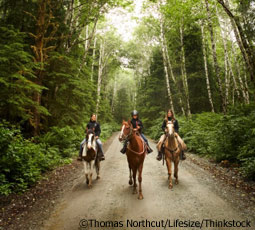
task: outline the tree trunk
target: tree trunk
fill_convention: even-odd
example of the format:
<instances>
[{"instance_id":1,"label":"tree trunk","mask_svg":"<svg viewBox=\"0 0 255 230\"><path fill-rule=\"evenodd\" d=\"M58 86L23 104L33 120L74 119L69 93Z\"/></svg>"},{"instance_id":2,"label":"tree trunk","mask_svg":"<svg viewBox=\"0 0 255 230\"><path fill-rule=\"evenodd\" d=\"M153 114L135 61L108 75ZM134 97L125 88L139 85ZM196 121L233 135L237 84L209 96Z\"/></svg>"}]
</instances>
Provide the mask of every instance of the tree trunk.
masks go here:
<instances>
[{"instance_id":1,"label":"tree trunk","mask_svg":"<svg viewBox=\"0 0 255 230\"><path fill-rule=\"evenodd\" d=\"M253 56L252 51L252 49L247 42L245 36L242 26L240 22L239 17L233 15L229 8L228 0L224 0L226 1L226 3L222 0L217 0L222 6L224 10L233 22L233 28L235 25L240 37L240 43L238 43L243 55L247 69L250 75L251 80L253 83L255 88L255 56Z\"/></svg>"},{"instance_id":2,"label":"tree trunk","mask_svg":"<svg viewBox=\"0 0 255 230\"><path fill-rule=\"evenodd\" d=\"M226 94L225 101L227 106L228 104L229 88L230 80L228 76L230 75L231 79L233 80L234 88L233 92L234 92L233 98L234 98L236 92L237 95L239 100L240 100L240 93L237 86L235 74L234 74L231 61L228 54L227 46L226 41L227 39L225 35L224 34L223 28L227 28L227 26L225 22L222 26L221 23L220 18L217 9L217 15L219 19L219 23L220 27L221 35L224 48L225 62L225 82ZM234 102L235 100L233 99L233 101Z\"/></svg>"},{"instance_id":3,"label":"tree trunk","mask_svg":"<svg viewBox=\"0 0 255 230\"><path fill-rule=\"evenodd\" d=\"M206 47L205 39L204 28L203 21L201 24L202 43L203 52L204 62L205 72L207 88L208 95L210 106L211 104L211 111L215 113L214 106L212 98L210 83L209 78L207 62Z\"/></svg>"},{"instance_id":4,"label":"tree trunk","mask_svg":"<svg viewBox=\"0 0 255 230\"><path fill-rule=\"evenodd\" d=\"M165 36L164 27L163 30L163 38L164 42L163 42L166 55L166 57L167 61L170 74L171 77L173 81L178 92L179 101L181 109L182 112L185 117L185 110L184 110L182 98L179 86L178 85L174 74L173 71L172 65L170 60L168 52L167 43Z\"/></svg>"},{"instance_id":5,"label":"tree trunk","mask_svg":"<svg viewBox=\"0 0 255 230\"><path fill-rule=\"evenodd\" d=\"M92 40L94 37L96 31L97 21L96 21L94 25L93 29L90 35L86 34L88 33L86 32L85 44L84 49L84 54L82 59L81 62L79 70L79 75L84 65L86 65L86 58L92 42ZM86 31L88 28L87 26L87 28Z\"/></svg>"},{"instance_id":6,"label":"tree trunk","mask_svg":"<svg viewBox=\"0 0 255 230\"><path fill-rule=\"evenodd\" d=\"M174 106L172 96L170 85L169 79L169 75L168 71L167 62L166 51L164 47L164 39L163 26L163 22L162 15L160 15L160 34L161 46L163 58L163 62L164 66L165 75L167 90L169 101L170 106L173 112L174 112Z\"/></svg>"},{"instance_id":7,"label":"tree trunk","mask_svg":"<svg viewBox=\"0 0 255 230\"><path fill-rule=\"evenodd\" d=\"M185 52L183 38L183 25L181 22L180 27L180 34L181 50L181 68L183 83L185 92L187 108L187 112L188 116L191 116L191 113L189 99L189 91L187 78L186 67Z\"/></svg>"},{"instance_id":8,"label":"tree trunk","mask_svg":"<svg viewBox=\"0 0 255 230\"><path fill-rule=\"evenodd\" d=\"M95 35L94 42L93 51L92 60L91 75L91 81L93 82L94 69L95 61L96 47L97 42L97 38Z\"/></svg>"},{"instance_id":9,"label":"tree trunk","mask_svg":"<svg viewBox=\"0 0 255 230\"><path fill-rule=\"evenodd\" d=\"M98 117L99 107L100 100L101 86L102 81L103 67L103 61L105 45L103 41L101 41L100 48L99 64L98 73L98 78L97 93L97 97L96 110L96 114Z\"/></svg>"},{"instance_id":10,"label":"tree trunk","mask_svg":"<svg viewBox=\"0 0 255 230\"><path fill-rule=\"evenodd\" d=\"M208 0L205 0L205 7L206 5L208 23L210 33L212 50L213 62L213 66L217 81L217 82L219 89L221 101L222 110L225 114L226 112L226 107L223 93L222 82L220 77L220 73L218 61L216 49L216 43L214 38L214 34L213 25L211 17L211 12L209 6Z\"/></svg>"},{"instance_id":11,"label":"tree trunk","mask_svg":"<svg viewBox=\"0 0 255 230\"><path fill-rule=\"evenodd\" d=\"M117 90L117 85L116 74L114 77L114 86L112 99L111 110L113 114L114 112L115 101Z\"/></svg>"},{"instance_id":12,"label":"tree trunk","mask_svg":"<svg viewBox=\"0 0 255 230\"><path fill-rule=\"evenodd\" d=\"M35 33L30 33L31 37L34 39L34 43L31 47L34 53L34 61L38 64L38 68L36 72L36 78L33 82L39 86L43 86L44 71L44 67L47 61L48 57L48 53L56 48L55 46L48 46L48 42L49 42L55 39L54 35L57 32L58 26L57 24L53 22L54 17L52 13L51 4L51 0L38 0L38 12L36 18L36 24ZM40 113L37 108L41 106L41 92L35 92L32 97L32 98L35 103L35 107L31 110L33 115L31 120L30 118L30 123L34 130L34 136L39 135L40 129ZM48 32L49 27L51 28L51 32L48 36Z\"/></svg>"},{"instance_id":13,"label":"tree trunk","mask_svg":"<svg viewBox=\"0 0 255 230\"><path fill-rule=\"evenodd\" d=\"M237 60L236 55L234 44L232 41L232 52L236 68L238 78L241 90L244 100L246 104L249 104L249 93L247 89L245 88L243 80L241 77L240 68L240 66Z\"/></svg>"}]
</instances>

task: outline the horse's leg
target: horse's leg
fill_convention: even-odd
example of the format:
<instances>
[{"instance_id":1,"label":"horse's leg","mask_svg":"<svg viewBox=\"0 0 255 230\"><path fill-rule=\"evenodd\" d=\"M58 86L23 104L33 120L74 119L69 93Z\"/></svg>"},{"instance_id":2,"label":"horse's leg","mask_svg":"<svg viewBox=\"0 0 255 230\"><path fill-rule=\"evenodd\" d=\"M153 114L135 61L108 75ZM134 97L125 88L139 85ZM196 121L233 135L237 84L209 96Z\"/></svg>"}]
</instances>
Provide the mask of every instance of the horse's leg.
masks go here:
<instances>
[{"instance_id":1,"label":"horse's leg","mask_svg":"<svg viewBox=\"0 0 255 230\"><path fill-rule=\"evenodd\" d=\"M178 184L179 183L178 178L178 170L179 158L175 160L174 165L174 170L175 184Z\"/></svg>"},{"instance_id":2,"label":"horse's leg","mask_svg":"<svg viewBox=\"0 0 255 230\"><path fill-rule=\"evenodd\" d=\"M171 159L168 157L166 157L166 161L168 172L169 185L169 189L172 189L173 185L172 184L172 178L171 174L172 168Z\"/></svg>"},{"instance_id":3,"label":"horse's leg","mask_svg":"<svg viewBox=\"0 0 255 230\"><path fill-rule=\"evenodd\" d=\"M129 179L129 185L132 185L133 184L132 175L132 170L130 166L129 167L129 172L130 170Z\"/></svg>"},{"instance_id":4,"label":"horse's leg","mask_svg":"<svg viewBox=\"0 0 255 230\"><path fill-rule=\"evenodd\" d=\"M100 179L100 162L97 158L96 162L96 166L95 164L96 168L97 178L96 177L97 180Z\"/></svg>"},{"instance_id":5,"label":"horse's leg","mask_svg":"<svg viewBox=\"0 0 255 230\"><path fill-rule=\"evenodd\" d=\"M139 192L138 199L141 200L143 199L142 188L142 177L143 163L139 166L138 170L138 174L139 188Z\"/></svg>"},{"instance_id":6,"label":"horse's leg","mask_svg":"<svg viewBox=\"0 0 255 230\"><path fill-rule=\"evenodd\" d=\"M134 182L133 187L133 194L137 194L137 187L136 180L137 168L135 167L132 168L133 174L133 184Z\"/></svg>"},{"instance_id":7,"label":"horse's leg","mask_svg":"<svg viewBox=\"0 0 255 230\"><path fill-rule=\"evenodd\" d=\"M88 171L88 164L87 166L88 163L84 161L83 163L84 165L85 179L86 177L86 184L89 184Z\"/></svg>"},{"instance_id":8,"label":"horse's leg","mask_svg":"<svg viewBox=\"0 0 255 230\"><path fill-rule=\"evenodd\" d=\"M89 183L88 187L91 188L92 188L92 182L93 168L94 161L91 161L89 164L89 172L90 170L89 175Z\"/></svg>"}]
</instances>

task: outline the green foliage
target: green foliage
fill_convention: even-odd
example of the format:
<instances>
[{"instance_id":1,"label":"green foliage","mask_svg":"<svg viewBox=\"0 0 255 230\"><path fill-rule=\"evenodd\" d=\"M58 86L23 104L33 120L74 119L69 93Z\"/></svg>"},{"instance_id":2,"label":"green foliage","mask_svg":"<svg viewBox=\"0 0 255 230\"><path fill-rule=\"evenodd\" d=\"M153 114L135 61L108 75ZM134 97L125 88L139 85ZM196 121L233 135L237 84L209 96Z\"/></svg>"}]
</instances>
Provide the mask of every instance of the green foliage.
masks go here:
<instances>
[{"instance_id":1,"label":"green foliage","mask_svg":"<svg viewBox=\"0 0 255 230\"><path fill-rule=\"evenodd\" d=\"M243 174L247 177L254 179L255 173L254 167L255 153L254 147L255 145L255 108L253 104L249 106L241 107L235 107L228 115L224 115L212 113L205 113L193 115L192 119L180 118L180 132L190 151L203 155L207 155L219 162L223 160L228 160L231 162L235 162L240 163Z\"/></svg>"},{"instance_id":2,"label":"green foliage","mask_svg":"<svg viewBox=\"0 0 255 230\"><path fill-rule=\"evenodd\" d=\"M71 127L67 126L63 128L55 127L51 127L50 131L48 132L44 135L39 138L40 143L44 143L46 146L46 148L52 148L52 147L58 150L60 156L64 158L73 156L77 145L75 141L77 140L74 130Z\"/></svg>"},{"instance_id":3,"label":"green foliage","mask_svg":"<svg viewBox=\"0 0 255 230\"><path fill-rule=\"evenodd\" d=\"M34 70L35 66L32 60L32 56L25 50L26 46L24 43L24 33L19 32L11 26L7 27L0 26L0 99L0 115L2 119L6 119L10 121L15 121L17 118L26 120L31 116L27 113L29 109L36 105L31 98L31 95L35 92L41 91L43 88L31 82L34 77ZM39 105L37 109L42 109Z\"/></svg>"},{"instance_id":4,"label":"green foliage","mask_svg":"<svg viewBox=\"0 0 255 230\"><path fill-rule=\"evenodd\" d=\"M102 142L103 140L103 142L109 138L112 134L114 132L119 131L121 125L113 122L111 123L105 123L101 125L101 133L100 138Z\"/></svg>"},{"instance_id":5,"label":"green foliage","mask_svg":"<svg viewBox=\"0 0 255 230\"><path fill-rule=\"evenodd\" d=\"M19 129L11 126L8 124L0 124L0 149L1 153L0 160L0 176L1 180L0 189L0 194L6 195L12 192L21 192L27 189L31 185L41 178L41 173L54 168L58 165L71 162L69 158L73 153L75 149L74 134L73 130L69 127L60 129L55 127L48 133L42 137L40 137L40 142L35 143L35 139L29 140L24 139Z\"/></svg>"}]
</instances>

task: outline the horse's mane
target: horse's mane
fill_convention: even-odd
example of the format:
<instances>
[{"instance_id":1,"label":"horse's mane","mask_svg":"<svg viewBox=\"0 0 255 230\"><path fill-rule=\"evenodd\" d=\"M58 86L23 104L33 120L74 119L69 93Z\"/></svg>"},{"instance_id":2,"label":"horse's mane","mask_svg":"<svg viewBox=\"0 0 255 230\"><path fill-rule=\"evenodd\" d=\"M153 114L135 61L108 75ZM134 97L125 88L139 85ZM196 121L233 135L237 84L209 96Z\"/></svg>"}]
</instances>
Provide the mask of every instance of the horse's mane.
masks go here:
<instances>
[{"instance_id":1,"label":"horse's mane","mask_svg":"<svg viewBox=\"0 0 255 230\"><path fill-rule=\"evenodd\" d=\"M94 134L94 130L92 129L88 129L87 131L87 135L90 134Z\"/></svg>"}]
</instances>

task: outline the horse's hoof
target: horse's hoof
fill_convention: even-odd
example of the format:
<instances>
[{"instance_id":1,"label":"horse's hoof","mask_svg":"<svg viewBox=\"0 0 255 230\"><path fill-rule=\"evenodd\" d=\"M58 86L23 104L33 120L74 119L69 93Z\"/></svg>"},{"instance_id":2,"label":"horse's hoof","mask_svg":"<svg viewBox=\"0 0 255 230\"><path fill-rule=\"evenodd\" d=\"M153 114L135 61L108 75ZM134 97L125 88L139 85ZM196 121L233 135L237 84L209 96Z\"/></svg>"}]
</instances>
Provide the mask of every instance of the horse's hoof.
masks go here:
<instances>
[{"instance_id":1,"label":"horse's hoof","mask_svg":"<svg viewBox=\"0 0 255 230\"><path fill-rule=\"evenodd\" d=\"M100 178L99 174L96 179L99 180Z\"/></svg>"},{"instance_id":2,"label":"horse's hoof","mask_svg":"<svg viewBox=\"0 0 255 230\"><path fill-rule=\"evenodd\" d=\"M178 180L176 180L175 183L177 186L179 184Z\"/></svg>"},{"instance_id":3,"label":"horse's hoof","mask_svg":"<svg viewBox=\"0 0 255 230\"><path fill-rule=\"evenodd\" d=\"M133 181L131 180L129 180L129 185L133 185Z\"/></svg>"},{"instance_id":4,"label":"horse's hoof","mask_svg":"<svg viewBox=\"0 0 255 230\"><path fill-rule=\"evenodd\" d=\"M169 186L169 189L172 189L173 187L173 185L171 183Z\"/></svg>"},{"instance_id":5,"label":"horse's hoof","mask_svg":"<svg viewBox=\"0 0 255 230\"><path fill-rule=\"evenodd\" d=\"M138 197L139 200L143 200L144 198L142 194L141 193Z\"/></svg>"},{"instance_id":6,"label":"horse's hoof","mask_svg":"<svg viewBox=\"0 0 255 230\"><path fill-rule=\"evenodd\" d=\"M91 189L92 187L92 185L88 185L88 188Z\"/></svg>"}]
</instances>

